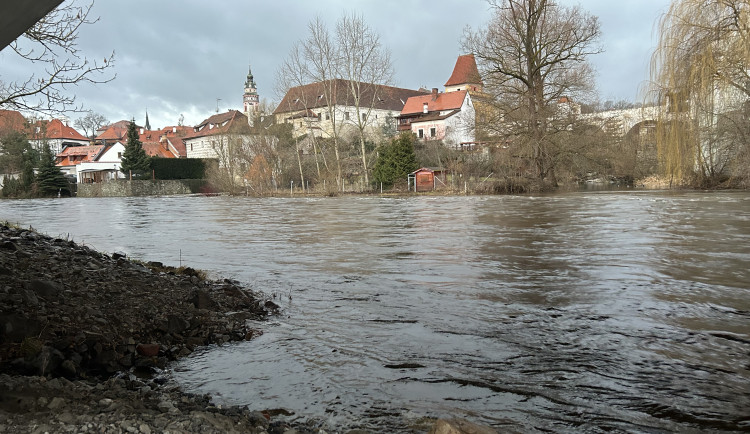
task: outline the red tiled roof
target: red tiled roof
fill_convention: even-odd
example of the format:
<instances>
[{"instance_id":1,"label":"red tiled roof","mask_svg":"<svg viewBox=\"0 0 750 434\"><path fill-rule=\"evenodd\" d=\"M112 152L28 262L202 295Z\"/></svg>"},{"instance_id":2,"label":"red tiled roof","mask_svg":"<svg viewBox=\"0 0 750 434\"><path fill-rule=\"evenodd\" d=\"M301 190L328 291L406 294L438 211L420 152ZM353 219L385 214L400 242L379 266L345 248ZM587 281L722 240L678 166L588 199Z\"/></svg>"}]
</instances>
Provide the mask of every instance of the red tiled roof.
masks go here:
<instances>
[{"instance_id":1,"label":"red tiled roof","mask_svg":"<svg viewBox=\"0 0 750 434\"><path fill-rule=\"evenodd\" d=\"M250 128L247 116L236 110L229 110L228 112L217 114L208 118L193 128L193 131L183 138L186 139L201 137L218 134L224 134L229 132L233 132L243 134L250 134Z\"/></svg>"},{"instance_id":2,"label":"red tiled roof","mask_svg":"<svg viewBox=\"0 0 750 434\"><path fill-rule=\"evenodd\" d=\"M95 158L101 154L105 147L102 145L92 145L88 146L71 146L67 147L57 155L57 160L56 164L59 166L67 166L80 164L82 162L86 162L95 161Z\"/></svg>"},{"instance_id":3,"label":"red tiled roof","mask_svg":"<svg viewBox=\"0 0 750 434\"><path fill-rule=\"evenodd\" d=\"M451 110L461 109L467 91L462 91L439 93L436 96L432 94L412 97L408 99L401 112L401 115L424 113L424 103L428 104L428 112Z\"/></svg>"},{"instance_id":4,"label":"red tiled roof","mask_svg":"<svg viewBox=\"0 0 750 434\"><path fill-rule=\"evenodd\" d=\"M130 121L122 120L110 125L105 128L103 132L96 136L96 140L120 141L127 138L127 131Z\"/></svg>"},{"instance_id":5,"label":"red tiled roof","mask_svg":"<svg viewBox=\"0 0 750 434\"><path fill-rule=\"evenodd\" d=\"M179 157L183 158L187 157L186 145L185 144L183 138L179 137L167 137L167 139L172 146L177 152Z\"/></svg>"},{"instance_id":6,"label":"red tiled roof","mask_svg":"<svg viewBox=\"0 0 750 434\"><path fill-rule=\"evenodd\" d=\"M176 158L176 156L165 147L165 143L151 141L149 142L143 142L142 144L143 148L147 155L152 157L171 158Z\"/></svg>"},{"instance_id":7,"label":"red tiled roof","mask_svg":"<svg viewBox=\"0 0 750 434\"><path fill-rule=\"evenodd\" d=\"M272 114L291 113L316 108L327 107L329 103L325 97L327 89L332 96L330 104L345 106L354 104L349 91L349 81L341 79L336 79L299 86L290 89ZM373 108L385 110L401 111L407 99L417 95L424 95L422 91L365 83L361 83L361 101L372 101L374 92L376 97Z\"/></svg>"},{"instance_id":8,"label":"red tiled roof","mask_svg":"<svg viewBox=\"0 0 750 434\"><path fill-rule=\"evenodd\" d=\"M0 132L4 133L5 132L15 131L20 132L24 131L26 119L20 112L13 110L0 110Z\"/></svg>"},{"instance_id":9,"label":"red tiled roof","mask_svg":"<svg viewBox=\"0 0 750 434\"><path fill-rule=\"evenodd\" d=\"M33 130L32 139L39 139L43 138L52 139L63 139L61 140L69 139L71 140L86 141L90 139L82 135L70 126L66 125L59 119L53 119L49 121L39 121L34 125L39 128L38 134L35 127Z\"/></svg>"},{"instance_id":10,"label":"red tiled roof","mask_svg":"<svg viewBox=\"0 0 750 434\"><path fill-rule=\"evenodd\" d=\"M445 84L445 86L453 86L463 84L482 84L482 82L477 66L475 58L473 54L459 56L457 60L452 74L448 81Z\"/></svg>"}]
</instances>

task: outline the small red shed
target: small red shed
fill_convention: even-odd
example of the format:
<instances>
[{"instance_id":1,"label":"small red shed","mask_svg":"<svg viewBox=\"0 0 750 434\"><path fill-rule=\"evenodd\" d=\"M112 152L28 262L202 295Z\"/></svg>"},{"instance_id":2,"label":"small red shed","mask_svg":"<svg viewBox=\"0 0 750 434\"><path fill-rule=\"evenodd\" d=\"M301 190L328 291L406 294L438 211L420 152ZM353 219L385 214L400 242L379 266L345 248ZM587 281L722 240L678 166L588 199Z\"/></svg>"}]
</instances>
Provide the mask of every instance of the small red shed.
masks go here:
<instances>
[{"instance_id":1,"label":"small red shed","mask_svg":"<svg viewBox=\"0 0 750 434\"><path fill-rule=\"evenodd\" d=\"M427 168L423 167L409 174L408 179L409 190L411 190L413 184L413 191L420 192L432 191L436 189L438 182L445 185L443 177L444 177L444 173L442 169L432 168Z\"/></svg>"}]
</instances>

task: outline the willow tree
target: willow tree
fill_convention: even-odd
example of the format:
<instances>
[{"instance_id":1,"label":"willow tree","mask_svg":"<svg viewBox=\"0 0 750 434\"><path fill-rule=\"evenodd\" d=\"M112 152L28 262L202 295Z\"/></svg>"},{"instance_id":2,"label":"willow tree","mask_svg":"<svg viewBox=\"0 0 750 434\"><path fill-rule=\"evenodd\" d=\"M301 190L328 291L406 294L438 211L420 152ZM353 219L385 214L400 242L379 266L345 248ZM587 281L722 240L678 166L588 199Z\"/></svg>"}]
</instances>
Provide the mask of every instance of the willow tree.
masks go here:
<instances>
[{"instance_id":1,"label":"willow tree","mask_svg":"<svg viewBox=\"0 0 750 434\"><path fill-rule=\"evenodd\" d=\"M583 100L593 91L594 83L593 70L587 61L588 56L601 51L597 43L600 33L599 20L578 7L566 7L550 0L489 0L493 14L486 27L475 31L468 30L464 37L463 46L466 51L474 54L484 82L484 90L489 96L491 108L484 115L489 123L480 127L488 128L498 138L525 148L533 163L537 177L542 181L556 183L555 174L556 149L560 149L553 134L566 129L556 129L551 120L559 114L559 103L564 97Z\"/></svg>"},{"instance_id":2,"label":"willow tree","mask_svg":"<svg viewBox=\"0 0 750 434\"><path fill-rule=\"evenodd\" d=\"M750 98L750 1L746 0L675 0L659 22L660 41L652 59L651 70L653 86L651 90L662 103L657 141L661 166L666 175L675 181L696 181L702 183L719 181L735 159L747 146L747 102Z\"/></svg>"}]
</instances>

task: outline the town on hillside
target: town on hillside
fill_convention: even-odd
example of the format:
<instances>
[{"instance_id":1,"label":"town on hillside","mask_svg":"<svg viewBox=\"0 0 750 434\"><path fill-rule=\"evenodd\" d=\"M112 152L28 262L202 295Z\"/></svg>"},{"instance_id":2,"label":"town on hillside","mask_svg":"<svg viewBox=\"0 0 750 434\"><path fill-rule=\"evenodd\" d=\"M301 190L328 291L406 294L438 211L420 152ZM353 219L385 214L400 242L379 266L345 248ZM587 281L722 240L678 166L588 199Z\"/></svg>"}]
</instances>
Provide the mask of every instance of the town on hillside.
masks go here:
<instances>
[{"instance_id":1,"label":"town on hillside","mask_svg":"<svg viewBox=\"0 0 750 434\"><path fill-rule=\"evenodd\" d=\"M383 191L414 192L438 190L468 193L511 193L543 191L594 184L631 188L640 186L747 187L750 180L750 156L747 73L746 11L724 7L721 2L709 2L713 14L729 25L716 29L717 18L704 21L677 1L659 24L660 42L654 54L651 81L641 104L628 103L609 105L596 102L595 73L587 58L602 51L597 42L601 32L597 19L580 8L544 2L530 2L517 10L491 2L496 13L484 28L466 30L453 69L445 71L444 87L409 89L391 86L398 66L391 63L390 53L362 17L344 15L331 33L322 22L310 22L310 38L301 40L279 64L274 85L281 100L272 106L261 99L252 69L237 87L237 109L213 113L195 126L176 125L152 129L146 109L143 124L132 119L112 122L93 112L71 124L68 120L27 118L20 110L0 110L0 193L5 197L28 197L73 191L65 183L86 186L126 180L202 180L207 190L232 194L267 195L283 191L325 194ZM62 92L66 83L58 83L57 91L36 90L49 99L47 109L28 101L21 90L0 100L0 107L24 108L41 113L66 113L49 107L70 107L74 99ZM687 33L698 44L687 51L679 48ZM357 59L352 47L366 47L367 56ZM327 38L336 42L330 47L314 43ZM94 73L109 69L107 61L100 67L86 72ZM508 25L524 15L524 25Z\"/></svg>"},{"instance_id":2,"label":"town on hillside","mask_svg":"<svg viewBox=\"0 0 750 434\"><path fill-rule=\"evenodd\" d=\"M221 188L230 192L270 190L288 185L278 164L269 164L273 159L280 160L279 138L295 142L293 152L301 166L316 167L307 175L292 172L288 178L296 179L298 188L307 188L324 179L319 166L333 164L326 159L332 137L344 137L351 141L362 128L369 145L405 132L410 133L418 147L436 153L462 153L461 160L483 161L492 153L502 152L508 146L491 142L476 124L482 123L487 110L482 104L487 99L474 55L460 55L442 90L408 89L362 82L362 100L371 101L367 106L353 103L346 80L329 80L290 88L279 104L269 113L263 112L252 72L248 73L244 88L242 109L213 114L195 126L178 125L152 129L146 112L144 126L134 124L141 147L149 157L168 159L202 159L218 162L218 167L232 173ZM12 131L26 134L32 147L39 152L46 144L55 156L55 164L66 177L76 183L99 183L128 179L130 175L122 170L122 159L128 144L128 128L133 121L123 120L98 126L86 137L69 125L69 120L47 120L27 119L18 111L0 110L0 136ZM640 138L654 125L656 114L637 108L609 110L586 114L580 105L561 97L558 111L566 116L574 115L611 133L623 136L637 134ZM411 173L409 188L422 191L446 187L449 172L448 161L426 158L427 164ZM331 177L331 186L362 181L355 179L362 174L356 169L344 173L343 180L337 181ZM20 177L20 168L5 169L0 178L11 179ZM273 125L279 126L277 135L269 134Z\"/></svg>"}]
</instances>

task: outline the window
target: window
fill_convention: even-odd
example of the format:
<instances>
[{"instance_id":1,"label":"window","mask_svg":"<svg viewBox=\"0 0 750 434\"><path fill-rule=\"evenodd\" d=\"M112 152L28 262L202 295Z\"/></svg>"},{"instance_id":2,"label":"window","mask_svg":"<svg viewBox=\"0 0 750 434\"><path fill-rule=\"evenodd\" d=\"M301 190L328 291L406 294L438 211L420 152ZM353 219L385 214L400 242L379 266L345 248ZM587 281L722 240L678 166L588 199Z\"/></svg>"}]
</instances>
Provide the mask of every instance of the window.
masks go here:
<instances>
[{"instance_id":1,"label":"window","mask_svg":"<svg viewBox=\"0 0 750 434\"><path fill-rule=\"evenodd\" d=\"M117 154L117 158L120 159L121 159L122 155L122 152L118 152Z\"/></svg>"},{"instance_id":2,"label":"window","mask_svg":"<svg viewBox=\"0 0 750 434\"><path fill-rule=\"evenodd\" d=\"M349 112L345 112L344 116L345 120L350 120L350 116Z\"/></svg>"},{"instance_id":3,"label":"window","mask_svg":"<svg viewBox=\"0 0 750 434\"><path fill-rule=\"evenodd\" d=\"M418 138L424 138L424 130L422 129L418 129Z\"/></svg>"},{"instance_id":4,"label":"window","mask_svg":"<svg viewBox=\"0 0 750 434\"><path fill-rule=\"evenodd\" d=\"M367 117L367 114L363 113L362 114L362 120L363 122L366 121Z\"/></svg>"},{"instance_id":5,"label":"window","mask_svg":"<svg viewBox=\"0 0 750 434\"><path fill-rule=\"evenodd\" d=\"M436 129L437 128L434 127L430 128L430 137L436 137Z\"/></svg>"},{"instance_id":6,"label":"window","mask_svg":"<svg viewBox=\"0 0 750 434\"><path fill-rule=\"evenodd\" d=\"M330 120L330 113L326 113L325 115L325 119L328 120Z\"/></svg>"}]
</instances>

